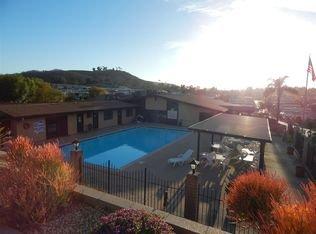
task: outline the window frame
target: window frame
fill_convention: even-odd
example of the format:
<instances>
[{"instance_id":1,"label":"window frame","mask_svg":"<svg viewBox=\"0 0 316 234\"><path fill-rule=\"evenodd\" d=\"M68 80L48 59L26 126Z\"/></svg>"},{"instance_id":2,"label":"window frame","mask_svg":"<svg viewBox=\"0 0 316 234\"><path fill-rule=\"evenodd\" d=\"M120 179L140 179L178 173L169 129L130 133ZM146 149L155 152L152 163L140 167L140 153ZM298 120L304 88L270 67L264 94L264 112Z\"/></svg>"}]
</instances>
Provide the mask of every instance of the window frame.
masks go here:
<instances>
[{"instance_id":1,"label":"window frame","mask_svg":"<svg viewBox=\"0 0 316 234\"><path fill-rule=\"evenodd\" d=\"M134 113L134 109L132 108L127 108L126 111L126 117L132 117Z\"/></svg>"}]
</instances>

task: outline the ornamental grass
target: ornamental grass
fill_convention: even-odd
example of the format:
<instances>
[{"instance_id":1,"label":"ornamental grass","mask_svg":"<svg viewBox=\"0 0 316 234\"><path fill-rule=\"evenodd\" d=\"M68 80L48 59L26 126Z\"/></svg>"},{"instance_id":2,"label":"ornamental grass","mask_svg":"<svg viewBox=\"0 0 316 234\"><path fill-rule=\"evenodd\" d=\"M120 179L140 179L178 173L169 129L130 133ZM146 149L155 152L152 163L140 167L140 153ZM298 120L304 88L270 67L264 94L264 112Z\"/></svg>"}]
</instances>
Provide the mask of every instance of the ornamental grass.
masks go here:
<instances>
[{"instance_id":1,"label":"ornamental grass","mask_svg":"<svg viewBox=\"0 0 316 234\"><path fill-rule=\"evenodd\" d=\"M253 172L248 172L241 175L234 180L231 185L226 200L231 218L237 222L253 226L259 229L261 225L271 219L271 213L275 203L284 203L287 199L286 192L287 188L287 184L282 180L276 178L272 175L267 173Z\"/></svg>"},{"instance_id":2,"label":"ornamental grass","mask_svg":"<svg viewBox=\"0 0 316 234\"><path fill-rule=\"evenodd\" d=\"M61 209L67 205L71 198L72 192L75 187L76 175L73 168L68 164L63 161L62 153L57 144L51 143L45 144L41 146L36 146L29 138L23 137L18 137L9 143L9 149L5 158L6 167L0 169L0 215L5 218L6 223L14 227L22 230L27 227L38 224L45 223Z\"/></svg>"},{"instance_id":3,"label":"ornamental grass","mask_svg":"<svg viewBox=\"0 0 316 234\"><path fill-rule=\"evenodd\" d=\"M272 212L272 216L270 222L264 225L261 231L265 233L280 234L302 234L300 233L308 234L312 234L316 233L316 185L311 182L304 187L306 194L306 198L301 201L296 201L287 204L273 203L274 207Z\"/></svg>"}]
</instances>

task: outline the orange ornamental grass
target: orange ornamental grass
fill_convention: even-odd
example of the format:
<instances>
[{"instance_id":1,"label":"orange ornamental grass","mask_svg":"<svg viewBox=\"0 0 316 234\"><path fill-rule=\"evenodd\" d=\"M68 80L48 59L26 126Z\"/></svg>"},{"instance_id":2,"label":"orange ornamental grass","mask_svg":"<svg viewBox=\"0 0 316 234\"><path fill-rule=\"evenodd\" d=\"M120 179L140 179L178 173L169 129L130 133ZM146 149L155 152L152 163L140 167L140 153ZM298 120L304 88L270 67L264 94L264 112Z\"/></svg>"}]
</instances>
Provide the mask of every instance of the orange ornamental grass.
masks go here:
<instances>
[{"instance_id":1,"label":"orange ornamental grass","mask_svg":"<svg viewBox=\"0 0 316 234\"><path fill-rule=\"evenodd\" d=\"M273 208L273 202L281 203L287 200L286 192L287 184L282 180L276 178L272 175L267 173L253 172L248 172L241 175L234 180L229 190L226 201L227 203L229 212L231 216L235 221L240 222L246 223L254 226L258 228L265 222L270 219Z\"/></svg>"},{"instance_id":2,"label":"orange ornamental grass","mask_svg":"<svg viewBox=\"0 0 316 234\"><path fill-rule=\"evenodd\" d=\"M309 234L316 234L316 185L311 182L305 187L306 194L307 199L305 199L301 202L297 201L292 204L284 204L274 203L274 209L272 213L272 218L270 223L265 225L262 231L266 233L281 234L302 234L300 233Z\"/></svg>"},{"instance_id":3,"label":"orange ornamental grass","mask_svg":"<svg viewBox=\"0 0 316 234\"><path fill-rule=\"evenodd\" d=\"M316 182L312 182L310 181L307 185L303 186L304 189L306 193L307 197L307 199L316 210Z\"/></svg>"},{"instance_id":4,"label":"orange ornamental grass","mask_svg":"<svg viewBox=\"0 0 316 234\"><path fill-rule=\"evenodd\" d=\"M6 167L1 169L0 174L0 216L5 217L8 224L20 229L27 227L27 226L46 222L61 208L67 205L71 197L72 192L75 186L76 175L72 167L63 161L62 154L57 144L45 144L41 146L35 146L30 139L23 137L18 137L9 143L9 149L6 158Z\"/></svg>"}]
</instances>

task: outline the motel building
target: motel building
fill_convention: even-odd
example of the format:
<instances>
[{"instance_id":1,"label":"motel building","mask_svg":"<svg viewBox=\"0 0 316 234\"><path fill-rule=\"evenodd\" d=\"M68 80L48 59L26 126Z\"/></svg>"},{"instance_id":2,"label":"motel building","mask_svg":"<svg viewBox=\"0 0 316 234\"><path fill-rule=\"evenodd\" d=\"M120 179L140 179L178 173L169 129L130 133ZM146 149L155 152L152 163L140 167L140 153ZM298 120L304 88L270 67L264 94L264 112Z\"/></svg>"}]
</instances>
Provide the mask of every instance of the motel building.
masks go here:
<instances>
[{"instance_id":1,"label":"motel building","mask_svg":"<svg viewBox=\"0 0 316 234\"><path fill-rule=\"evenodd\" d=\"M249 109L243 105L230 103L215 99L206 96L198 95L172 94L161 94L157 95L147 96L145 99L145 119L150 122L155 122L178 125L185 126L189 126L196 123L204 120L217 114L222 113L229 113L234 114L245 113L249 115L255 111L255 109Z\"/></svg>"},{"instance_id":2,"label":"motel building","mask_svg":"<svg viewBox=\"0 0 316 234\"><path fill-rule=\"evenodd\" d=\"M32 138L36 142L40 142L48 139L52 139L80 133L92 131L92 130L106 128L130 123L135 120L136 110L136 105L119 101L95 101L91 102L75 102L28 104L0 104L0 122L10 129L13 136L21 135Z\"/></svg>"}]
</instances>

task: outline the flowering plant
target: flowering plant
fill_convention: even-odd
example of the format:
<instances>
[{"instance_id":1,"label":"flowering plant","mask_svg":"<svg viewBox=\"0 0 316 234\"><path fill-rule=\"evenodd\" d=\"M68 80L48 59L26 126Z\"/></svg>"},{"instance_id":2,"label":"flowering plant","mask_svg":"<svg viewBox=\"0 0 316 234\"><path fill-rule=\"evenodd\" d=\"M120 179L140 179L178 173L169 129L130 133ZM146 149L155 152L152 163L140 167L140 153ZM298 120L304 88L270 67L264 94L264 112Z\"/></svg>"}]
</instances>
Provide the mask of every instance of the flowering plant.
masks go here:
<instances>
[{"instance_id":1,"label":"flowering plant","mask_svg":"<svg viewBox=\"0 0 316 234\"><path fill-rule=\"evenodd\" d=\"M122 233L131 233L135 234L140 233L173 233L173 230L171 226L165 222L162 218L157 215L149 213L143 210L131 209L122 209L101 218L101 222L111 229L112 232L117 234Z\"/></svg>"}]
</instances>

